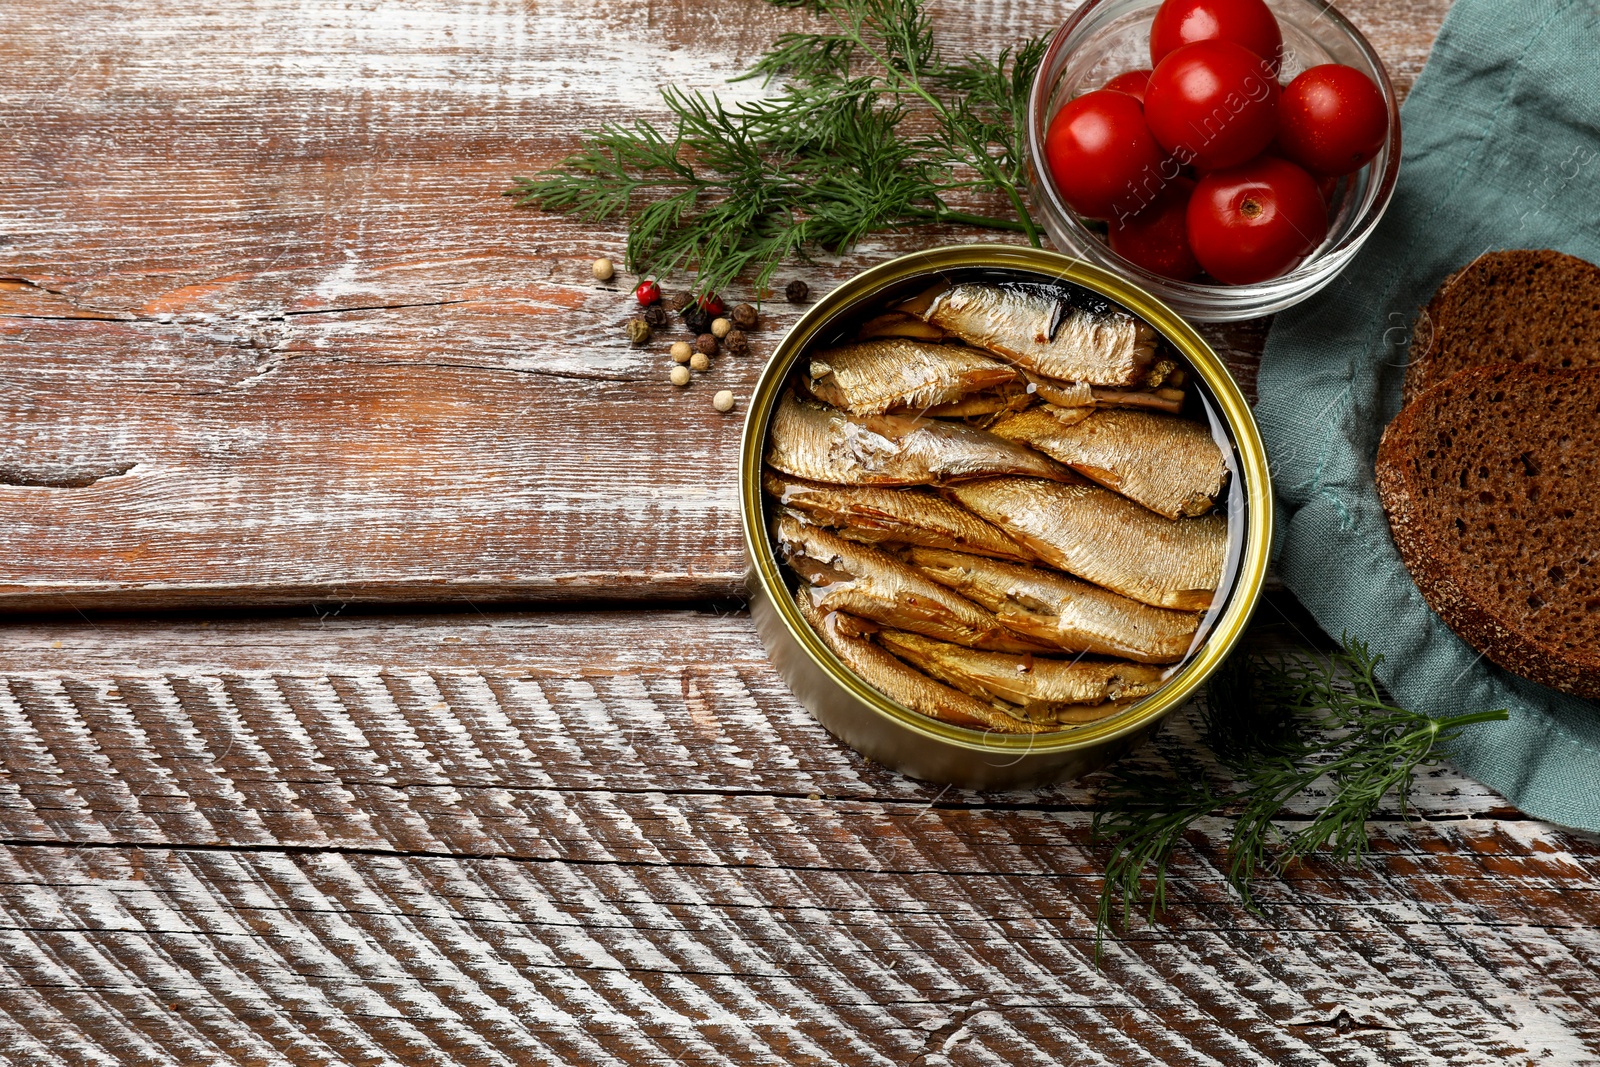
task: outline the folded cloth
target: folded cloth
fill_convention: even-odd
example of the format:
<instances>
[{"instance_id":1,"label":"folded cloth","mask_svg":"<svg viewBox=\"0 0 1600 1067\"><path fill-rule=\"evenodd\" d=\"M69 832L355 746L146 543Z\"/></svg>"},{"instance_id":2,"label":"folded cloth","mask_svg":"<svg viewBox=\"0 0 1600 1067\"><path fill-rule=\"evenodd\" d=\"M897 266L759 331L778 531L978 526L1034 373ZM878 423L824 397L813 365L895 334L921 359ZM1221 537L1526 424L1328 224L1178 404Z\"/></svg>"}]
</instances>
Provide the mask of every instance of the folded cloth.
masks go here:
<instances>
[{"instance_id":1,"label":"folded cloth","mask_svg":"<svg viewBox=\"0 0 1600 1067\"><path fill-rule=\"evenodd\" d=\"M1600 7L1591 0L1457 0L1402 111L1404 151L1398 190L1382 222L1352 264L1328 289L1278 317L1268 337L1259 379L1258 418L1272 465L1279 508L1278 574L1330 634L1360 638L1386 657L1378 675L1400 704L1435 716L1506 708L1511 720L1472 727L1452 746L1452 762L1534 816L1593 831L1600 830L1600 705L1554 692L1496 668L1454 635L1425 604L1394 548L1374 484L1374 459L1381 432L1398 410L1412 321L1446 275L1488 249L1552 248L1600 263L1600 67L1594 52L1600 37Z\"/></svg>"}]
</instances>

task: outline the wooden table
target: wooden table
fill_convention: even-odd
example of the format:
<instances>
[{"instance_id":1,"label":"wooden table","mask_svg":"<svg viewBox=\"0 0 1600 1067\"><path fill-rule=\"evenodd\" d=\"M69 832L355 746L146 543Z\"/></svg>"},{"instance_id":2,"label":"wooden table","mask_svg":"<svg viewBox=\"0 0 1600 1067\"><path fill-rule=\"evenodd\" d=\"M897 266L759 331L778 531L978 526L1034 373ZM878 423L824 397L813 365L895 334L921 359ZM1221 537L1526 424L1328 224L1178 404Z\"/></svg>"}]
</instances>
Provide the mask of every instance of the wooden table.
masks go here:
<instances>
[{"instance_id":1,"label":"wooden table","mask_svg":"<svg viewBox=\"0 0 1600 1067\"><path fill-rule=\"evenodd\" d=\"M626 288L594 284L588 261L621 251L622 231L516 210L498 192L573 148L576 127L659 115L657 84L716 88L802 15L759 5L552 0L72 0L0 6L0 354L0 606L14 616L0 631L0 1059L9 1064L441 1063L1600 1063L1600 843L1530 819L1447 768L1423 783L1414 817L1384 812L1366 870L1314 862L1263 884L1260 914L1241 908L1220 876L1227 823L1206 823L1180 858L1168 925L1137 926L1092 962L1101 855L1088 842L1093 783L1025 794L968 794L909 781L863 761L820 730L777 679L736 600L742 568L733 482L738 420L710 410L714 387L745 393L792 308L768 304L755 350L682 393L668 386L663 354L625 346ZM1409 86L1444 15L1445 0L1362 0L1346 7ZM1061 5L945 2L940 31L983 51L1052 25ZM901 249L984 236L954 229L877 239L841 261L799 270L818 290ZM1248 384L1265 329L1258 323L1211 332ZM1145 758L1193 741L1181 717Z\"/></svg>"}]
</instances>

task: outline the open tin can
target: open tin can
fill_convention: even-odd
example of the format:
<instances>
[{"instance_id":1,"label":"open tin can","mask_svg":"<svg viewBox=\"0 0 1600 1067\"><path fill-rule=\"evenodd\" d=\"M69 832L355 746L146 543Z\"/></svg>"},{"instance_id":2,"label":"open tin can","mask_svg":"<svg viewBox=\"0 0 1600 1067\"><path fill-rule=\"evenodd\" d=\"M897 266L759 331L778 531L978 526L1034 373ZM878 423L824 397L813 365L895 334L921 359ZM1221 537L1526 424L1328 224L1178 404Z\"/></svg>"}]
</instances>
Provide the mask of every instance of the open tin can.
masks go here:
<instances>
[{"instance_id":1,"label":"open tin can","mask_svg":"<svg viewBox=\"0 0 1600 1067\"><path fill-rule=\"evenodd\" d=\"M751 395L741 448L740 504L750 572L751 613L765 646L790 689L827 729L866 757L917 778L971 788L1024 788L1077 777L1106 765L1152 734L1166 716L1182 705L1227 657L1248 624L1264 580L1271 537L1272 499L1266 456L1244 395L1216 353L1184 320L1143 289L1105 270L1052 252L1005 245L963 245L905 255L853 277L813 305L780 342ZM981 731L932 719L887 698L852 672L801 617L770 533L771 508L761 488L769 425L796 363L849 336L857 324L882 307L942 281L1070 282L1117 303L1152 327L1193 374L1185 415L1209 425L1231 474L1217 507L1227 516L1228 544L1222 579L1190 651L1156 692L1102 720L1046 733L1014 734Z\"/></svg>"}]
</instances>

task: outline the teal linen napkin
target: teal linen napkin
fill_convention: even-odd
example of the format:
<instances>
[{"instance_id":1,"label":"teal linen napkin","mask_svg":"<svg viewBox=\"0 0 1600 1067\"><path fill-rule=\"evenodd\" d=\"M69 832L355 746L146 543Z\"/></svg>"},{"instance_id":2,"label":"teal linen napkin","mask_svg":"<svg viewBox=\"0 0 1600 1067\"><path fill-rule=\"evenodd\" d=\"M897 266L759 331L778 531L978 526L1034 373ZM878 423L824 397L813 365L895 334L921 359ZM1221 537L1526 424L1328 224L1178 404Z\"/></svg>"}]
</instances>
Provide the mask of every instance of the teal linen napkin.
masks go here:
<instances>
[{"instance_id":1,"label":"teal linen napkin","mask_svg":"<svg viewBox=\"0 0 1600 1067\"><path fill-rule=\"evenodd\" d=\"M1511 720L1474 727L1453 747L1453 762L1534 816L1589 830L1600 830L1600 706L1525 681L1486 663L1428 609L1396 553L1376 493L1372 469L1381 430L1397 412L1412 320L1445 276L1487 249L1552 248L1600 263L1600 8L1590 0L1457 0L1402 112L1404 152L1399 188L1382 222L1356 259L1327 290L1279 316L1269 334L1259 379L1258 418L1272 465L1279 510L1278 573L1330 634L1360 637L1386 657L1379 677L1403 705L1434 715L1509 708Z\"/></svg>"}]
</instances>

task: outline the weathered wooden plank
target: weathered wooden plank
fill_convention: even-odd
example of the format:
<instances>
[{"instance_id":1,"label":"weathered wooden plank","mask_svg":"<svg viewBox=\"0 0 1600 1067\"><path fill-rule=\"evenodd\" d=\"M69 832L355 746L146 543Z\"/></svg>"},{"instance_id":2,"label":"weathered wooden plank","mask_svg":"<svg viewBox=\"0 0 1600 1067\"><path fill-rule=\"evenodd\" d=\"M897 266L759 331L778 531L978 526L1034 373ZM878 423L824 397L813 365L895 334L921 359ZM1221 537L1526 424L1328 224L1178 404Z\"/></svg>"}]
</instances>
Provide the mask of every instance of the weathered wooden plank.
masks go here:
<instances>
[{"instance_id":1,"label":"weathered wooden plank","mask_svg":"<svg viewBox=\"0 0 1600 1067\"><path fill-rule=\"evenodd\" d=\"M396 364L382 355L401 333L449 333L453 322L413 319L404 332L359 313L330 319L269 352L214 338L205 350L148 340L191 330L151 324L52 322L45 341L32 324L15 327L26 359L9 374L12 450L0 537L8 562L0 579L0 607L134 605L243 601L290 602L388 599L445 602L648 594L702 597L727 592L729 560L739 557L733 484L705 476L713 456L736 450L740 423L712 413L703 387L693 397L694 428L664 420L661 402L625 353L608 369L601 350L586 355L587 366L516 368L509 334L500 368L445 341L422 362ZM81 388L105 367L136 388ZM101 432L85 441L77 428L93 425ZM607 427L586 437L576 427Z\"/></svg>"},{"instance_id":2,"label":"weathered wooden plank","mask_svg":"<svg viewBox=\"0 0 1600 1067\"><path fill-rule=\"evenodd\" d=\"M1223 883L1225 822L1202 827L1177 865L1171 923L1112 940L1095 971L1093 919L1101 857L1086 836L1094 794L1080 785L1028 794L970 794L914 783L862 761L827 736L783 690L743 615L606 613L17 624L0 631L0 1018L20 1062L813 1063L1402 1063L1599 1062L1600 842L1513 816L1498 798L1446 772L1423 785L1420 821L1381 820L1366 872L1316 861L1261 885L1262 914L1244 910ZM1149 755L1192 744L1192 726L1180 719Z\"/></svg>"},{"instance_id":3,"label":"weathered wooden plank","mask_svg":"<svg viewBox=\"0 0 1600 1067\"><path fill-rule=\"evenodd\" d=\"M526 1062L907 1063L922 1054L934 1063L1595 1063L1593 1008L1549 980L1563 970L1592 982L1593 932L1536 923L1510 930L1479 916L1420 912L1387 887L1363 900L1321 899L1297 908L1296 930L1271 930L1234 907L1211 913L1232 928L1109 942L1099 972L1081 903L1058 880L974 874L907 879L859 869L820 875L713 867L615 867L465 858L11 847L0 851L0 952L19 987L7 985L10 1013L68 1060L96 1044L124 1062Z\"/></svg>"},{"instance_id":4,"label":"weathered wooden plank","mask_svg":"<svg viewBox=\"0 0 1600 1067\"><path fill-rule=\"evenodd\" d=\"M666 385L663 349L629 350L617 329L630 311L625 289L594 284L588 260L621 249L621 231L518 211L497 195L511 176L549 165L574 146L578 126L661 115L656 85L716 89L802 14L746 0L708 14L700 5L416 0L309 6L295 0L205 6L75 0L65 7L5 6L0 31L8 73L0 98L10 135L1 144L0 303L0 610L360 600L428 601L727 595L743 573L732 484L738 420L709 411L713 387L745 393L793 308L775 303L751 359L728 361L683 394ZM1351 9L1407 84L1425 55L1445 0L1412 0L1396 9L1367 0ZM1055 5L990 3L938 11L953 47L991 50L1062 17ZM818 289L899 251L984 235L946 229L886 237L839 261L803 269ZM1214 333L1248 384L1264 331L1259 323Z\"/></svg>"},{"instance_id":5,"label":"weathered wooden plank","mask_svg":"<svg viewBox=\"0 0 1600 1067\"><path fill-rule=\"evenodd\" d=\"M929 800L940 793L860 760L836 743L794 702L742 613L613 611L582 613L485 613L415 616L325 614L273 619L109 619L9 625L0 629L0 711L13 761L43 745L53 753L46 763L10 764L12 781L48 782L62 759L80 768L107 768L96 747L108 741L152 775L184 774L186 794L209 796L270 778L275 767L308 785L352 773L364 787L395 784L686 792ZM1420 788L1416 803L1431 817L1510 815L1497 794L1454 774L1443 773ZM1067 787L1025 801L1072 808L1093 804L1088 792ZM25 741L48 724L93 720L45 741ZM1180 719L1170 731L1173 744L1192 744L1192 726ZM95 791L110 797L118 787L108 778Z\"/></svg>"}]
</instances>

